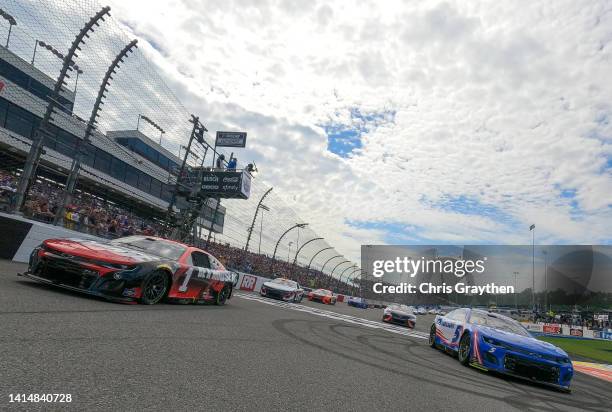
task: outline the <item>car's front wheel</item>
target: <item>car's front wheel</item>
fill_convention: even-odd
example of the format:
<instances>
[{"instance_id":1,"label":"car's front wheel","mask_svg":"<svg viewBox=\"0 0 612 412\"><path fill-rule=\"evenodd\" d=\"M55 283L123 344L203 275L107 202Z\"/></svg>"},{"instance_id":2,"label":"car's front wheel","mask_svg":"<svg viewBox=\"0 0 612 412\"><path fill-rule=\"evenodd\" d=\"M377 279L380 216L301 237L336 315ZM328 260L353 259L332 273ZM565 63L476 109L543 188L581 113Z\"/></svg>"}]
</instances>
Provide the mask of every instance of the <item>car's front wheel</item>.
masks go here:
<instances>
[{"instance_id":1,"label":"car's front wheel","mask_svg":"<svg viewBox=\"0 0 612 412\"><path fill-rule=\"evenodd\" d=\"M141 303L150 305L155 304L162 300L165 296L169 288L169 280L167 274L159 269L148 274L145 278L142 285L142 290Z\"/></svg>"},{"instance_id":2,"label":"car's front wheel","mask_svg":"<svg viewBox=\"0 0 612 412\"><path fill-rule=\"evenodd\" d=\"M467 366L470 360L471 344L471 339L469 333L465 333L462 337L459 344L458 355L458 359L460 363Z\"/></svg>"}]
</instances>

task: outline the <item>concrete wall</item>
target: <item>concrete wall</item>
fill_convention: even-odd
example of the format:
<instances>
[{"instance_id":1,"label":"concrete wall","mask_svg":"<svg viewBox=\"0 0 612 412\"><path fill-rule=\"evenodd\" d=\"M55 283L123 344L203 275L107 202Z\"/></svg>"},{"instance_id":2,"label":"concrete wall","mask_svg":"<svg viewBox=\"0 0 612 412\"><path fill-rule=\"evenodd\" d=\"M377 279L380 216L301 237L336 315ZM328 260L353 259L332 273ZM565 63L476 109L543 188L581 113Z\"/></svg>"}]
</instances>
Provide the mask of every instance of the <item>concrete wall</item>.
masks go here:
<instances>
[{"instance_id":1,"label":"concrete wall","mask_svg":"<svg viewBox=\"0 0 612 412\"><path fill-rule=\"evenodd\" d=\"M51 238L76 238L101 239L94 236L85 234L49 224L39 222L18 216L4 213L0 213L0 234L4 234L4 236L0 235L0 258L12 260L18 262L28 262L30 254L34 248L40 244L43 240Z\"/></svg>"}]
</instances>

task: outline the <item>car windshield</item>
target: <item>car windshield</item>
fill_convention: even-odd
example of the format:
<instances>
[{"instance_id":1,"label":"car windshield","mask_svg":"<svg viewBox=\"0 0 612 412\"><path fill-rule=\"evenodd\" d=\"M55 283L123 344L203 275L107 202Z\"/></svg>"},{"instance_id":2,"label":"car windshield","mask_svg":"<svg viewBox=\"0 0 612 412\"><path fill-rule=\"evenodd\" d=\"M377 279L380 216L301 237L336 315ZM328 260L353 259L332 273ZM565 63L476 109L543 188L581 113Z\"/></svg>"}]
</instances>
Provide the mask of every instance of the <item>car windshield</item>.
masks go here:
<instances>
[{"instance_id":1,"label":"car windshield","mask_svg":"<svg viewBox=\"0 0 612 412\"><path fill-rule=\"evenodd\" d=\"M282 278L277 278L272 281L272 283L274 283L281 284L287 286L297 288L297 283L294 281Z\"/></svg>"},{"instance_id":2,"label":"car windshield","mask_svg":"<svg viewBox=\"0 0 612 412\"><path fill-rule=\"evenodd\" d=\"M517 322L511 319L489 313L485 313L474 311L472 311L470 318L470 323L486 326L524 336L530 336L526 329Z\"/></svg>"},{"instance_id":3,"label":"car windshield","mask_svg":"<svg viewBox=\"0 0 612 412\"><path fill-rule=\"evenodd\" d=\"M315 293L325 295L330 295L332 294L331 291L322 289L319 289L315 291Z\"/></svg>"},{"instance_id":4,"label":"car windshield","mask_svg":"<svg viewBox=\"0 0 612 412\"><path fill-rule=\"evenodd\" d=\"M185 252L186 248L179 244L161 239L138 236L130 236L113 240L109 243L116 245L119 245L148 253L154 255L169 259L176 260Z\"/></svg>"}]
</instances>

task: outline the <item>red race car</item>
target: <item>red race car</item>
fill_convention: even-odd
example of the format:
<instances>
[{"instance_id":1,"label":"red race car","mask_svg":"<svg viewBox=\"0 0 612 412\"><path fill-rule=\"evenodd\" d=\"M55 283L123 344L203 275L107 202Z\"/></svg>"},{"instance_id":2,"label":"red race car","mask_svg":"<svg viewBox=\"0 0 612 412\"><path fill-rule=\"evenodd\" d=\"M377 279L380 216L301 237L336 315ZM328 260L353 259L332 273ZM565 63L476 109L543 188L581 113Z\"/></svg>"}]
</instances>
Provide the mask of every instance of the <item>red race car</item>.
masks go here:
<instances>
[{"instance_id":1,"label":"red race car","mask_svg":"<svg viewBox=\"0 0 612 412\"><path fill-rule=\"evenodd\" d=\"M330 290L322 289L317 289L308 293L307 297L309 301L317 301L326 304L335 305L337 299Z\"/></svg>"},{"instance_id":2,"label":"red race car","mask_svg":"<svg viewBox=\"0 0 612 412\"><path fill-rule=\"evenodd\" d=\"M106 242L82 239L47 239L31 253L27 272L21 275L37 281L106 298L110 300L135 303L154 304L164 299L195 303L214 303L221 306L230 298L238 277L236 273L228 271L216 258L202 250L178 242L155 237L141 236L130 236Z\"/></svg>"}]
</instances>

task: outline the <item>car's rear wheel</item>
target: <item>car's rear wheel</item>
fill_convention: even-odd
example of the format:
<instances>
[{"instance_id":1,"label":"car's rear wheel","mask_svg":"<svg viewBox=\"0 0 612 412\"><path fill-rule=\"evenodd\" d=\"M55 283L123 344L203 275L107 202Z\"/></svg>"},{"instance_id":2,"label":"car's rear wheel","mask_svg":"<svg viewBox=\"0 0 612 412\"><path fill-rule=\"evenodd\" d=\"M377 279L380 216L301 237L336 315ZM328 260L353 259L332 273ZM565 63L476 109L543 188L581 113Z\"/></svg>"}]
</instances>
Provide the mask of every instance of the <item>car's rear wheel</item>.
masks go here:
<instances>
[{"instance_id":1,"label":"car's rear wheel","mask_svg":"<svg viewBox=\"0 0 612 412\"><path fill-rule=\"evenodd\" d=\"M429 344L432 348L436 348L435 338L436 336L436 328L435 324L433 324L430 329L429 340Z\"/></svg>"},{"instance_id":2,"label":"car's rear wheel","mask_svg":"<svg viewBox=\"0 0 612 412\"><path fill-rule=\"evenodd\" d=\"M141 303L149 305L156 304L164 298L169 288L169 280L167 274L163 271L157 270L148 274L143 281Z\"/></svg>"},{"instance_id":3,"label":"car's rear wheel","mask_svg":"<svg viewBox=\"0 0 612 412\"><path fill-rule=\"evenodd\" d=\"M469 333L465 333L462 337L459 344L458 355L458 359L460 363L467 366L469 363L470 359L471 343L471 339Z\"/></svg>"},{"instance_id":4,"label":"car's rear wheel","mask_svg":"<svg viewBox=\"0 0 612 412\"><path fill-rule=\"evenodd\" d=\"M223 289L215 294L215 304L220 306L225 304L230 294L230 289L228 286L224 286Z\"/></svg>"}]
</instances>

